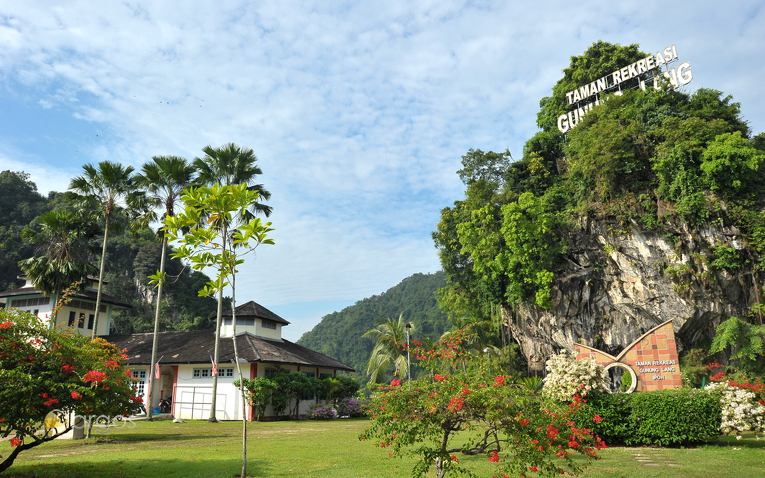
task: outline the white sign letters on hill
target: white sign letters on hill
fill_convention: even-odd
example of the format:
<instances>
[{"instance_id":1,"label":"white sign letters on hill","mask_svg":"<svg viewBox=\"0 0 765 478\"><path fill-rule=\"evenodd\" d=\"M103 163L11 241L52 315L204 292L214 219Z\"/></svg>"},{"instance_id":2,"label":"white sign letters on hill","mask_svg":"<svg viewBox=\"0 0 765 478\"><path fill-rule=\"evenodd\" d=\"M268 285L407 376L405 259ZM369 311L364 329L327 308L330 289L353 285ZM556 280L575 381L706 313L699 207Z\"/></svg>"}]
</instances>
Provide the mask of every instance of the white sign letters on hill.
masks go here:
<instances>
[{"instance_id":1,"label":"white sign letters on hill","mask_svg":"<svg viewBox=\"0 0 765 478\"><path fill-rule=\"evenodd\" d=\"M634 78L638 78L640 87L645 90L645 80L652 78L654 87L660 89L659 78L659 72L676 88L690 83L693 79L690 63L686 62L681 63L676 67L670 67L670 63L676 62L679 58L674 44L665 49L613 72L588 84L566 93L568 105L576 105L575 109L558 117L557 124L561 133L565 133L577 125L583 116L595 106L600 104L599 93L618 89L615 94L621 94L622 83ZM659 71L661 66L666 66L666 71ZM580 103L586 103L580 107ZM595 97L594 102L591 97Z\"/></svg>"}]
</instances>

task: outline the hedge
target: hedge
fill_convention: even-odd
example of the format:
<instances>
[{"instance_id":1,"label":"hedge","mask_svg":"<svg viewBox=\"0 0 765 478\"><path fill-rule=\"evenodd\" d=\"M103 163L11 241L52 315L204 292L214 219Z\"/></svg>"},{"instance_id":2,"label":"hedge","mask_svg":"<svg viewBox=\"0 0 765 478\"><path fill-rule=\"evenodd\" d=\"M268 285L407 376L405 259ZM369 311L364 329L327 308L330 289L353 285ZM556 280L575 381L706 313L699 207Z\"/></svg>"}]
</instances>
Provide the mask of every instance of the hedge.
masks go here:
<instances>
[{"instance_id":1,"label":"hedge","mask_svg":"<svg viewBox=\"0 0 765 478\"><path fill-rule=\"evenodd\" d=\"M621 444L630 446L643 445L673 446L690 445L709 442L720 435L721 407L719 394L712 394L696 389L677 389L673 390L619 394L589 393L586 398L591 416L600 416L600 423L591 421L593 431L609 445Z\"/></svg>"}]
</instances>

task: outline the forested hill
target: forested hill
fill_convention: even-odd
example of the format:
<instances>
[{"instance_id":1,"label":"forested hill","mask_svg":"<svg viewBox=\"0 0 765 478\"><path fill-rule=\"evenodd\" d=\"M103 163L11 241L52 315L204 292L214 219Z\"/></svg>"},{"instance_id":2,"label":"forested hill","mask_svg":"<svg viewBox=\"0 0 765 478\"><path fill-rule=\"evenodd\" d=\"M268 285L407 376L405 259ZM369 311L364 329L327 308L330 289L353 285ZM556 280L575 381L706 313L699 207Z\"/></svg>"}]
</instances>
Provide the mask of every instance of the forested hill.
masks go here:
<instances>
[{"instance_id":1,"label":"forested hill","mask_svg":"<svg viewBox=\"0 0 765 478\"><path fill-rule=\"evenodd\" d=\"M430 337L436 339L452 327L448 318L439 308L434 294L436 290L446 286L445 277L443 271L432 274L417 273L407 278L384 293L364 299L338 312L326 315L311 331L307 332L298 340L299 344L335 358L355 368L359 374L363 374L375 342L372 338L363 338L363 334L374 327L379 319L386 318L397 319L401 313L405 320L415 325L417 331L412 334L416 338Z\"/></svg>"},{"instance_id":2,"label":"forested hill","mask_svg":"<svg viewBox=\"0 0 765 478\"><path fill-rule=\"evenodd\" d=\"M148 332L153 330L155 290L150 286L148 276L159 270L161 246L157 237L151 230L145 229L134 235L110 235L107 245L106 280L105 293L132 305L131 309L118 311L113 315L112 333ZM16 278L22 273L17 261L33 256L37 248L22 238L22 231L33 223L38 216L55 208L65 206L62 193L52 192L46 197L38 193L36 185L25 172L1 171L0 176L0 290L16 289L24 284ZM216 312L216 302L213 298L198 297L197 293L209 279L206 275L183 267L179 260L168 259L166 267L170 281L163 294L161 330L193 330L214 328L214 321L208 320ZM97 266L101 247L101 237L92 237L89 242L91 252L87 261ZM51 243L61 238L50 237Z\"/></svg>"}]
</instances>

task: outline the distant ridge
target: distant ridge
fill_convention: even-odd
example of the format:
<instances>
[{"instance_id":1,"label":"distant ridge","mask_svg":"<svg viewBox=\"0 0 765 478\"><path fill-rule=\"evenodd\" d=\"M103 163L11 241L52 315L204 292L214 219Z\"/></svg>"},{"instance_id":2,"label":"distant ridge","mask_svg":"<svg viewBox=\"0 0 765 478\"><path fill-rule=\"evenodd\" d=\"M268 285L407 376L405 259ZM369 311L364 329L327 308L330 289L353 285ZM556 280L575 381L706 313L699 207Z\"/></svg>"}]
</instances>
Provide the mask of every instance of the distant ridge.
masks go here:
<instances>
[{"instance_id":1,"label":"distant ridge","mask_svg":"<svg viewBox=\"0 0 765 478\"><path fill-rule=\"evenodd\" d=\"M364 333L374 327L379 318L397 319L402 312L406 321L414 323L417 328L416 338L429 337L435 339L451 328L451 324L445 314L439 309L435 296L435 291L446 286L445 274L441 271L431 274L417 273L405 279L382 294L363 299L339 312L328 314L311 331L304 333L297 343L334 358L355 368L362 376L375 342L371 339L361 337Z\"/></svg>"}]
</instances>

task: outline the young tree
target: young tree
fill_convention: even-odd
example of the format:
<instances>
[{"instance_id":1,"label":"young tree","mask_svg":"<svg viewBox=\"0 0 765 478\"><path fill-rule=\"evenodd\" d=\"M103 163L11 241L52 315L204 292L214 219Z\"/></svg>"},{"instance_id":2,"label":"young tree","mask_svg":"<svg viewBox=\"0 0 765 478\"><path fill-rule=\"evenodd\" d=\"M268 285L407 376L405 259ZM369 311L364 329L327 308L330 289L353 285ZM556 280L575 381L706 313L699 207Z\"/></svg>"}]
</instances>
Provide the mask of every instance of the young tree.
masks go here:
<instances>
[{"instance_id":1,"label":"young tree","mask_svg":"<svg viewBox=\"0 0 765 478\"><path fill-rule=\"evenodd\" d=\"M176 206L180 200L180 196L185 187L191 182L195 170L184 158L172 156L154 156L151 161L144 164L142 168L142 173L136 176L136 184L146 191L149 204L155 207L164 207L163 218L174 215ZM153 408L152 396L154 377L153 373L157 359L159 320L164 280L158 283L155 313L153 343L149 385L147 393L147 419L151 421ZM162 244L159 274L164 278L167 241L164 231L159 231L162 238Z\"/></svg>"},{"instance_id":2,"label":"young tree","mask_svg":"<svg viewBox=\"0 0 765 478\"><path fill-rule=\"evenodd\" d=\"M73 199L80 204L87 203L95 204L104 223L104 233L97 293L95 315L92 337L95 338L98 325L101 299L105 268L107 239L109 234L110 227L116 224L113 222L122 209L121 205L123 201L132 205L131 216L143 209L137 206L140 198L131 166L125 167L118 163L107 161L103 161L96 166L89 164L83 165L84 175L74 177L69 184Z\"/></svg>"},{"instance_id":3,"label":"young tree","mask_svg":"<svg viewBox=\"0 0 765 478\"><path fill-rule=\"evenodd\" d=\"M193 165L198 172L198 176L195 182L199 185L211 186L215 185L230 186L237 184L245 184L249 192L258 192L258 198L249 206L236 214L236 220L241 223L251 220L256 214L261 213L268 217L272 211L271 207L259 203L257 199L262 198L266 199L270 198L270 193L260 184L254 184L256 177L263 173L257 164L257 158L251 149L241 147L233 143L228 143L215 149L208 145L202 149L205 154L202 158L195 158ZM218 293L218 319L216 323L216 338L214 350L214 359L217 364L219 356L220 326L220 320L222 313L223 298L221 289ZM213 378L213 385L210 421L216 421L215 410L218 380L216 374ZM222 238L224 250L230 240L224 231ZM226 227L229 225L218 222L219 227ZM232 318L235 328L235 307Z\"/></svg>"},{"instance_id":4,"label":"young tree","mask_svg":"<svg viewBox=\"0 0 765 478\"><path fill-rule=\"evenodd\" d=\"M75 424L74 420L64 418L72 415L118 417L126 416L142 399L134 393L132 380L123 369L125 362L121 351L102 339L91 340L58 328L50 328L37 317L14 309L0 309L0 412L0 437L5 438L12 434L11 444L14 450L0 464L0 473L9 468L20 453L61 436L71 430Z\"/></svg>"},{"instance_id":5,"label":"young tree","mask_svg":"<svg viewBox=\"0 0 765 478\"><path fill-rule=\"evenodd\" d=\"M249 191L245 183L237 185L190 188L181 196L185 206L183 212L165 218L165 234L169 241L179 244L172 257L190 261L192 269L199 270L211 268L216 272L215 277L198 293L205 296L220 295L231 279L232 299L233 341L242 401L243 443L243 460L242 477L246 476L246 442L245 389L236 345L235 286L235 274L238 266L244 263L242 257L262 244L275 244L267 235L272 230L270 222L264 224L258 217L236 226L231 225L235 216L241 216L259 197L258 191ZM210 421L215 421L216 390L214 386ZM222 311L219 304L216 337L219 337ZM166 278L159 273L151 278L156 283L162 283ZM217 342L216 338L216 363L217 359Z\"/></svg>"}]
</instances>

